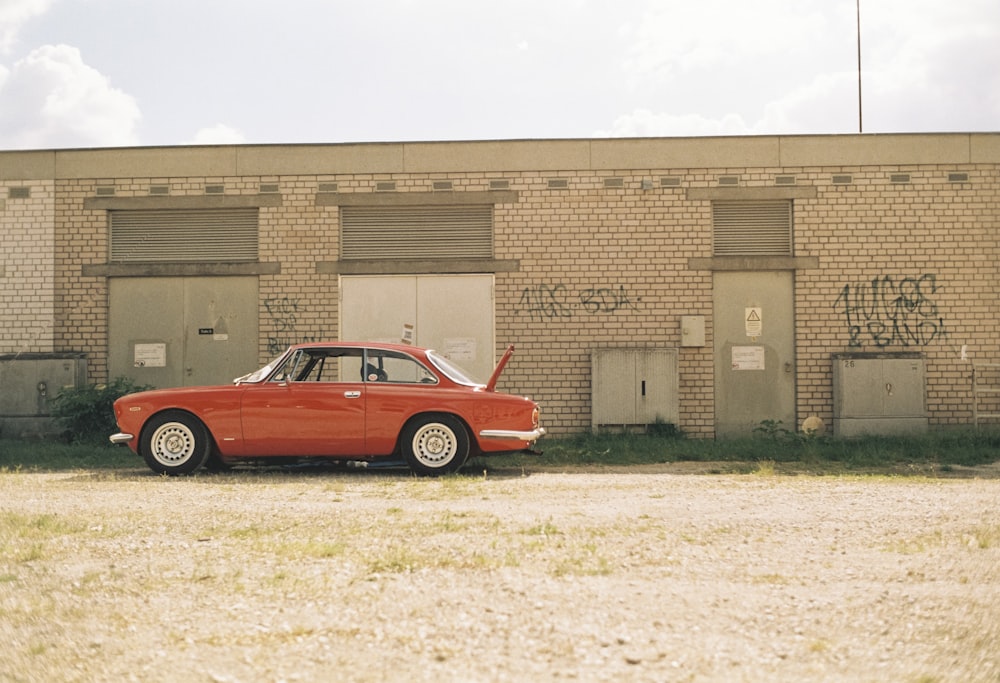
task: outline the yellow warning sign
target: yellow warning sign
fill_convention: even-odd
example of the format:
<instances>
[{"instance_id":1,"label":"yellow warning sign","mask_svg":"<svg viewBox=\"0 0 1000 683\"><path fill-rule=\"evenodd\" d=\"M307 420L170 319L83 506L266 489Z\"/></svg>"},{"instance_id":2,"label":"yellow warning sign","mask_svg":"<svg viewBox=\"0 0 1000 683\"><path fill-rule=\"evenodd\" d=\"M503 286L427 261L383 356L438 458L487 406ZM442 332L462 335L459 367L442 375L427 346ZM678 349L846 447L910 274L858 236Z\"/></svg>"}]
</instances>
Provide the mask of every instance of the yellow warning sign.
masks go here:
<instances>
[{"instance_id":1,"label":"yellow warning sign","mask_svg":"<svg viewBox=\"0 0 1000 683\"><path fill-rule=\"evenodd\" d=\"M746 315L745 320L746 336L751 337L759 337L762 333L762 309L759 307L749 307L745 309Z\"/></svg>"}]
</instances>

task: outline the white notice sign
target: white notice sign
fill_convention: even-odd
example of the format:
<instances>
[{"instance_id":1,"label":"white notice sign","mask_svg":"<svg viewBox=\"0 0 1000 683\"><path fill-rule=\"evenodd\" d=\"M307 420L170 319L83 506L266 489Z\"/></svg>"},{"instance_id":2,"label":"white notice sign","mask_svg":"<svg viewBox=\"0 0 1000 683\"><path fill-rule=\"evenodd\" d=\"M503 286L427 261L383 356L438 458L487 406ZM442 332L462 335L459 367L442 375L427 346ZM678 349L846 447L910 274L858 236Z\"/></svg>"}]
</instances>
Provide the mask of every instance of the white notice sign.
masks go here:
<instances>
[{"instance_id":1,"label":"white notice sign","mask_svg":"<svg viewBox=\"0 0 1000 683\"><path fill-rule=\"evenodd\" d=\"M166 367L166 343L149 343L141 344L137 343L134 347L134 367Z\"/></svg>"},{"instance_id":2,"label":"white notice sign","mask_svg":"<svg viewBox=\"0 0 1000 683\"><path fill-rule=\"evenodd\" d=\"M747 337L757 337L761 336L762 330L762 309L759 307L749 307L745 309L745 324Z\"/></svg>"},{"instance_id":3,"label":"white notice sign","mask_svg":"<svg viewBox=\"0 0 1000 683\"><path fill-rule=\"evenodd\" d=\"M734 346L732 349L732 370L765 370L765 350L763 346Z\"/></svg>"},{"instance_id":4,"label":"white notice sign","mask_svg":"<svg viewBox=\"0 0 1000 683\"><path fill-rule=\"evenodd\" d=\"M475 338L449 338L444 340L443 354L448 358L455 361L476 361L477 342Z\"/></svg>"}]
</instances>

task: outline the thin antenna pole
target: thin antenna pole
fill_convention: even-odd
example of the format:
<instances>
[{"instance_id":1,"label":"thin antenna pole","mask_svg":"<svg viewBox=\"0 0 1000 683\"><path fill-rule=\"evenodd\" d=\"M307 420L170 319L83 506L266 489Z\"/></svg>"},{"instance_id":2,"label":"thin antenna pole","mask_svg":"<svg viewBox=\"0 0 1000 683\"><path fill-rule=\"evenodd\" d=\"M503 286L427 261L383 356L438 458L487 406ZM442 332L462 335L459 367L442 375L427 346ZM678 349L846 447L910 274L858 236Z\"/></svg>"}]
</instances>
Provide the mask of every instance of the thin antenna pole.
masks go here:
<instances>
[{"instance_id":1,"label":"thin antenna pole","mask_svg":"<svg viewBox=\"0 0 1000 683\"><path fill-rule=\"evenodd\" d=\"M862 55L861 50L860 8L860 0L856 0L857 36L857 54L858 76L858 127L859 133L863 133L862 100L862 72L861 59Z\"/></svg>"}]
</instances>

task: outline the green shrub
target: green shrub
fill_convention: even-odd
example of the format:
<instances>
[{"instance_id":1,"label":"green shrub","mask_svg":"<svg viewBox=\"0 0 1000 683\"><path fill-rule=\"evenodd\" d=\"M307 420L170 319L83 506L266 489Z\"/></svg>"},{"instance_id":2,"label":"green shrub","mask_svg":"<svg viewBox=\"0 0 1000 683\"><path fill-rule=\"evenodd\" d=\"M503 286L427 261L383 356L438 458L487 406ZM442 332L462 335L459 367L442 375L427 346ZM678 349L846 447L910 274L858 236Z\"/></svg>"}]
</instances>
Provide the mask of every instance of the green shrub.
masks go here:
<instances>
[{"instance_id":1,"label":"green shrub","mask_svg":"<svg viewBox=\"0 0 1000 683\"><path fill-rule=\"evenodd\" d=\"M130 378L119 377L105 385L93 384L74 388L63 391L52 401L51 408L52 415L58 420L64 429L64 436L71 442L107 442L107 438L118 429L113 410L114 401L127 394L152 388L145 385L136 385Z\"/></svg>"}]
</instances>

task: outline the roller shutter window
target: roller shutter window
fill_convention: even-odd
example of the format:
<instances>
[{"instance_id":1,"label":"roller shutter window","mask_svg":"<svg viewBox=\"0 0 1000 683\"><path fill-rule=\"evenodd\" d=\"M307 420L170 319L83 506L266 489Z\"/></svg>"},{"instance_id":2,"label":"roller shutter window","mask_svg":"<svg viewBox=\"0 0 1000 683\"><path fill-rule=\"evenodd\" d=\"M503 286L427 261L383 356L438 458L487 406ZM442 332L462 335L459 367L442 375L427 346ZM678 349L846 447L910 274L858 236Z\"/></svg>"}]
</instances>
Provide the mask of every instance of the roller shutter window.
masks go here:
<instances>
[{"instance_id":1,"label":"roller shutter window","mask_svg":"<svg viewBox=\"0 0 1000 683\"><path fill-rule=\"evenodd\" d=\"M462 205L458 206L341 207L341 255L344 260L386 260L489 258L493 257L493 205Z\"/></svg>"},{"instance_id":2,"label":"roller shutter window","mask_svg":"<svg viewBox=\"0 0 1000 683\"><path fill-rule=\"evenodd\" d=\"M110 212L110 259L112 263L240 262L256 262L258 258L258 234L259 208L225 209L115 210Z\"/></svg>"},{"instance_id":3,"label":"roller shutter window","mask_svg":"<svg viewBox=\"0 0 1000 683\"><path fill-rule=\"evenodd\" d=\"M713 252L715 256L792 256L792 202L788 200L768 201L716 201L712 203L713 219Z\"/></svg>"}]
</instances>

